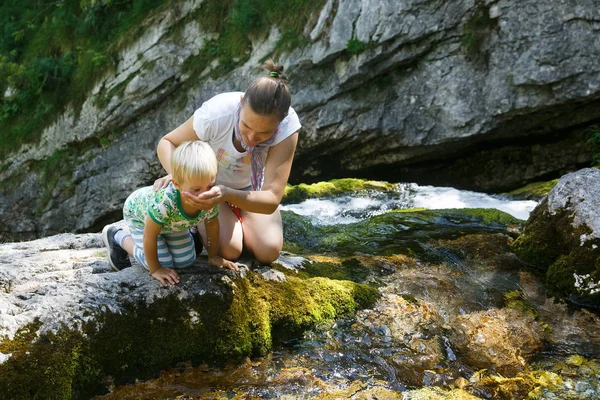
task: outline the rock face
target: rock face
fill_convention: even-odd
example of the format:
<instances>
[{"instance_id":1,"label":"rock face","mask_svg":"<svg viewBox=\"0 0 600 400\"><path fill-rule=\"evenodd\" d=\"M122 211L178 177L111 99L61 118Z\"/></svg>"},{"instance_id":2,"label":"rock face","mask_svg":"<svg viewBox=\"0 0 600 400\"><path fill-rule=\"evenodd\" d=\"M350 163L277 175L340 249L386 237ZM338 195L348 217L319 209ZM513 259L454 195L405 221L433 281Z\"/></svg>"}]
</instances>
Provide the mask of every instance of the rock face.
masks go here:
<instances>
[{"instance_id":1,"label":"rock face","mask_svg":"<svg viewBox=\"0 0 600 400\"><path fill-rule=\"evenodd\" d=\"M304 125L291 179L295 183L349 176L445 185L486 191L505 190L542 177L559 174L589 164L592 155L586 152L582 129L600 120L600 10L594 0L493 1L479 0L392 1L388 0L329 0L305 28L306 46L276 55L290 73L294 105ZM201 103L221 91L242 90L258 73L259 60L273 54L281 33L277 26L255 39L251 55L225 76L200 80L182 70L184 62L200 52L206 40L215 38L215 32L205 32L192 17L203 1L188 0L177 10L155 16L140 39L122 52L114 73L110 73L98 84L80 110L69 110L43 132L41 141L7 156L0 171L0 235L14 240L67 231L98 231L106 221L118 219L122 202L133 189L148 184L162 172L154 150L160 137L186 120ZM182 31L172 28L187 20ZM208 69L219 70L218 62Z\"/></svg>"},{"instance_id":2,"label":"rock face","mask_svg":"<svg viewBox=\"0 0 600 400\"><path fill-rule=\"evenodd\" d=\"M546 270L547 285L551 293L560 297L568 297L571 301L600 307L600 217L598 213L600 206L600 170L588 168L564 176L534 210L526 224L523 233L513 245L513 249L523 260Z\"/></svg>"}]
</instances>

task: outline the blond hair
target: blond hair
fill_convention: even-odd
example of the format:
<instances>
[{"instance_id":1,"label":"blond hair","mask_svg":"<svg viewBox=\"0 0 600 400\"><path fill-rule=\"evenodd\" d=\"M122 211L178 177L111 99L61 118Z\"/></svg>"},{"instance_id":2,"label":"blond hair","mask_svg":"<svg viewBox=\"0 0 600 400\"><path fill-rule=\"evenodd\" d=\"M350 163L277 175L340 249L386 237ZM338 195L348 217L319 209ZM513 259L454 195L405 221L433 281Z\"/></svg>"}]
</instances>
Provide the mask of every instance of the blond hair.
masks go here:
<instances>
[{"instance_id":1,"label":"blond hair","mask_svg":"<svg viewBox=\"0 0 600 400\"><path fill-rule=\"evenodd\" d=\"M179 184L195 179L211 182L216 178L218 167L217 160L214 151L207 143L198 140L196 141L186 141L180 144L175 150L171 158L170 163L173 180Z\"/></svg>"}]
</instances>

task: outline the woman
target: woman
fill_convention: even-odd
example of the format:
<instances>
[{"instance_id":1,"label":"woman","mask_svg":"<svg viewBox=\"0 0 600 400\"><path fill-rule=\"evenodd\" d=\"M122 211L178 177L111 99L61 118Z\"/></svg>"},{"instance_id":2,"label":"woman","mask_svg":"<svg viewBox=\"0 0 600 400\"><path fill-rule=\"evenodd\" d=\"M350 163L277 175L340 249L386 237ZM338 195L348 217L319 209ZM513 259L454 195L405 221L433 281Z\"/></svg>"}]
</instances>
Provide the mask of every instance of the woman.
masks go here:
<instances>
[{"instance_id":1,"label":"woman","mask_svg":"<svg viewBox=\"0 0 600 400\"><path fill-rule=\"evenodd\" d=\"M290 106L291 98L287 78L283 73L283 66L276 65L271 59L262 66L270 73L253 81L244 93L238 92L220 94L207 101L183 124L160 139L157 149L159 160L169 175L157 180L153 186L156 190L167 185L171 178L170 159L176 147L185 141L200 140L207 142L215 152L220 166L215 185L208 191L197 196L187 193L183 193L192 203L206 211L219 203L220 241L220 254L223 258L234 260L240 257L243 247L250 251L259 262L270 263L278 258L283 244L283 235L281 215L278 208L288 180L301 126L297 114ZM206 236L203 225L197 227L206 245Z\"/></svg>"}]
</instances>

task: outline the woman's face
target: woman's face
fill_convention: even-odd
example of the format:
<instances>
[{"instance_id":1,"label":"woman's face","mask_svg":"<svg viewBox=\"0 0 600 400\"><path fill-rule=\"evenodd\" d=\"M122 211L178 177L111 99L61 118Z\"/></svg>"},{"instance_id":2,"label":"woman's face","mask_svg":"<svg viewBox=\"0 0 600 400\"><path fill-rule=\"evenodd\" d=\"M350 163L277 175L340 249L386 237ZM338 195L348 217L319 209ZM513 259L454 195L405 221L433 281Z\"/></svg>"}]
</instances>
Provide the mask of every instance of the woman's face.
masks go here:
<instances>
[{"instance_id":1,"label":"woman's face","mask_svg":"<svg viewBox=\"0 0 600 400\"><path fill-rule=\"evenodd\" d=\"M240 115L240 119L239 126L242 139L248 147L253 147L260 143L269 140L276 130L280 122L276 115L260 115L254 112L248 103L243 106Z\"/></svg>"}]
</instances>

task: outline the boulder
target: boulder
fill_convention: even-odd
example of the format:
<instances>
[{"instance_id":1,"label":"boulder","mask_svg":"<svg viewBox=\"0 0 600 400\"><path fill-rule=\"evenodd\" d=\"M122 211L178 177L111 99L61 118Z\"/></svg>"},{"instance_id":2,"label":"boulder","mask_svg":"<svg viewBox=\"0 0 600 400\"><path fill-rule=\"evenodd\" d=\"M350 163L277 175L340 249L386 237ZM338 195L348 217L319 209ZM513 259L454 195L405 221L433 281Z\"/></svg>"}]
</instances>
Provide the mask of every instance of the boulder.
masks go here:
<instances>
[{"instance_id":1,"label":"boulder","mask_svg":"<svg viewBox=\"0 0 600 400\"><path fill-rule=\"evenodd\" d=\"M111 272L99 234L65 234L28 242L0 244L0 392L14 399L49 398L87 398L106 391L107 386L158 375L160 369L190 360L194 363L206 361L221 363L249 356L266 355L271 349L274 341L295 337L308 328L354 312L373 303L378 296L377 290L366 285L317 277L298 278L294 272L273 274L265 267L256 272L244 266L239 274L209 266L202 256L191 267L179 270L181 281L178 285L164 288L139 265L117 272Z\"/></svg>"},{"instance_id":2,"label":"boulder","mask_svg":"<svg viewBox=\"0 0 600 400\"><path fill-rule=\"evenodd\" d=\"M541 327L532 317L524 315L513 309L505 308L487 310L456 317L452 341L457 350L457 354L469 365L479 369L490 369L504 376L511 376L525 369L529 360L539 351L543 348L543 331Z\"/></svg>"},{"instance_id":3,"label":"boulder","mask_svg":"<svg viewBox=\"0 0 600 400\"><path fill-rule=\"evenodd\" d=\"M563 176L556 185L532 212L521 235L512 246L515 252L522 260L545 271L547 287L551 295L561 298L566 298L575 303L596 307L600 306L600 212L600 170L587 168Z\"/></svg>"}]
</instances>

